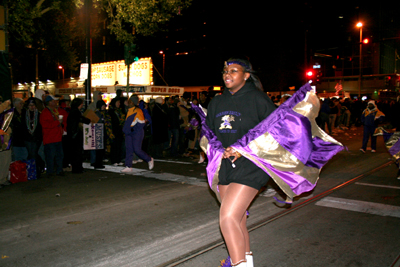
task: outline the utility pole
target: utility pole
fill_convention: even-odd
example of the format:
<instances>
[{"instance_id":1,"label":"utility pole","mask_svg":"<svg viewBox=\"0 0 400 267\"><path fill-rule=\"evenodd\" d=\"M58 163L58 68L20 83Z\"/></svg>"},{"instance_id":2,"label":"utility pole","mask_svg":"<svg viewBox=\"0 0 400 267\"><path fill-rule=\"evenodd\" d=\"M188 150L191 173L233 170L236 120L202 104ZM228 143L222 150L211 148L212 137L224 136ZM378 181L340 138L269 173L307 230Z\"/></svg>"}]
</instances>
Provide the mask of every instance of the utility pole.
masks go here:
<instances>
[{"instance_id":1,"label":"utility pole","mask_svg":"<svg viewBox=\"0 0 400 267\"><path fill-rule=\"evenodd\" d=\"M92 4L92 0L85 0L85 32L86 36L85 43L85 58L86 62L88 65L88 69L85 92L85 108L89 107L88 106L91 101L91 50L91 44L90 23L90 16Z\"/></svg>"}]
</instances>

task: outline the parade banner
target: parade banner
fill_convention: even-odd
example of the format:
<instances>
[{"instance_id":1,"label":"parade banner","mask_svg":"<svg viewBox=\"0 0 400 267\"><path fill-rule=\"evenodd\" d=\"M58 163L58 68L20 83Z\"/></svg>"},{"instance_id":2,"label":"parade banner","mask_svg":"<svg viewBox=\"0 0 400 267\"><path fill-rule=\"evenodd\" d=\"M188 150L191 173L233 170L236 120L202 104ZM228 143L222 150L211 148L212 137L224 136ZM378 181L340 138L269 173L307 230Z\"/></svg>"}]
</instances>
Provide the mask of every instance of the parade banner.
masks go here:
<instances>
[{"instance_id":1,"label":"parade banner","mask_svg":"<svg viewBox=\"0 0 400 267\"><path fill-rule=\"evenodd\" d=\"M102 123L93 123L88 125L84 124L83 126L84 144L84 150L91 150L104 149L104 124Z\"/></svg>"}]
</instances>

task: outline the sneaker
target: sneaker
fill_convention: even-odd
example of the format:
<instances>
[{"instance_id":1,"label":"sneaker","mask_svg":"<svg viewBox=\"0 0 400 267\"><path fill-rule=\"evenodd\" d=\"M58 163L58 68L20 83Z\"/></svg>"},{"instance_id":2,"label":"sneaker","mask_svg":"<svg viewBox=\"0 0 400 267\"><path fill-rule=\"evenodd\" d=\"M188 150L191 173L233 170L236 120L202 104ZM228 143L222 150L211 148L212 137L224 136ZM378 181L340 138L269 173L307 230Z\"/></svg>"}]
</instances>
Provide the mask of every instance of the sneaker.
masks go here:
<instances>
[{"instance_id":1,"label":"sneaker","mask_svg":"<svg viewBox=\"0 0 400 267\"><path fill-rule=\"evenodd\" d=\"M203 155L200 155L200 158L198 162L199 164L203 163L205 159L201 156Z\"/></svg>"},{"instance_id":2,"label":"sneaker","mask_svg":"<svg viewBox=\"0 0 400 267\"><path fill-rule=\"evenodd\" d=\"M131 173L133 170L133 168L129 167L124 168L122 171L121 169L121 173Z\"/></svg>"},{"instance_id":3,"label":"sneaker","mask_svg":"<svg viewBox=\"0 0 400 267\"><path fill-rule=\"evenodd\" d=\"M360 151L363 153L365 153L365 150L361 148Z\"/></svg>"},{"instance_id":4,"label":"sneaker","mask_svg":"<svg viewBox=\"0 0 400 267\"><path fill-rule=\"evenodd\" d=\"M149 170L152 170L154 166L154 160L152 157L151 159L148 163L149 167Z\"/></svg>"},{"instance_id":5,"label":"sneaker","mask_svg":"<svg viewBox=\"0 0 400 267\"><path fill-rule=\"evenodd\" d=\"M138 159L137 162L139 163L144 161L142 159Z\"/></svg>"},{"instance_id":6,"label":"sneaker","mask_svg":"<svg viewBox=\"0 0 400 267\"><path fill-rule=\"evenodd\" d=\"M372 153L375 153L377 151L375 150L371 150Z\"/></svg>"},{"instance_id":7,"label":"sneaker","mask_svg":"<svg viewBox=\"0 0 400 267\"><path fill-rule=\"evenodd\" d=\"M115 163L111 165L115 166L118 166L120 164L117 163Z\"/></svg>"},{"instance_id":8,"label":"sneaker","mask_svg":"<svg viewBox=\"0 0 400 267\"><path fill-rule=\"evenodd\" d=\"M137 164L139 162L137 160L133 160L132 163L133 164Z\"/></svg>"}]
</instances>

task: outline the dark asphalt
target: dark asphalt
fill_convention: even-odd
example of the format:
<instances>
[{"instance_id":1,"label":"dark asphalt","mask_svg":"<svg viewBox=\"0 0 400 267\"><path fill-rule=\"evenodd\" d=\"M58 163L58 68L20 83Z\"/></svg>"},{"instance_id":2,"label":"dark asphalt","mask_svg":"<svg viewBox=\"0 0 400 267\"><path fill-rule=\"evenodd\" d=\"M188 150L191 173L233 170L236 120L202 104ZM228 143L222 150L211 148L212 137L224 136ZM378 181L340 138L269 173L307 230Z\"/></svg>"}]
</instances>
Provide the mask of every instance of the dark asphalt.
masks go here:
<instances>
[{"instance_id":1,"label":"dark asphalt","mask_svg":"<svg viewBox=\"0 0 400 267\"><path fill-rule=\"evenodd\" d=\"M83 174L68 174L64 177L46 178L3 187L0 192L0 266L162 266L164 263L221 238L218 227L218 203L206 184L205 165L197 164L197 159L178 158L175 162L157 161L153 170L148 172L146 163L139 163L134 166L137 171L134 175L123 175L119 173L87 169ZM399 232L400 218L322 206L316 202L251 232L252 249L255 255L255 266L389 266L400 253ZM362 154L358 150L361 145L361 128L354 130L348 130L334 137L346 145L349 149L338 154L323 168L317 188L308 195L296 200L296 204L388 162L389 156L379 136L378 152ZM400 206L399 193L400 181L396 179L396 168L393 164L362 179L360 183L376 185L393 186L388 188L354 184L332 193L329 197L381 204L396 207ZM283 210L274 205L272 197L259 196L250 208L249 226ZM178 266L218 266L219 261L228 256L225 247L221 246Z\"/></svg>"}]
</instances>

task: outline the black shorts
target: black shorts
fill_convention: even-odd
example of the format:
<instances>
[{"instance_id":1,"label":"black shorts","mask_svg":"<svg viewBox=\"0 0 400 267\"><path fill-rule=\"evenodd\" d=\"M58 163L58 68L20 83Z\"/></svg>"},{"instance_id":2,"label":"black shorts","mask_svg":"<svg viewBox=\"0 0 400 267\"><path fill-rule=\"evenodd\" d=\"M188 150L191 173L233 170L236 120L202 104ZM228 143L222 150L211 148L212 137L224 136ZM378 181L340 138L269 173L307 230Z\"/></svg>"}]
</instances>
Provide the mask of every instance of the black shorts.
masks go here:
<instances>
[{"instance_id":1,"label":"black shorts","mask_svg":"<svg viewBox=\"0 0 400 267\"><path fill-rule=\"evenodd\" d=\"M219 172L219 184L224 185L228 185L231 183L236 183L246 185L255 189L260 190L268 181L270 177L269 175L245 157L241 157L235 161L236 168L233 168L230 159L222 159L221 166Z\"/></svg>"}]
</instances>

